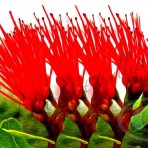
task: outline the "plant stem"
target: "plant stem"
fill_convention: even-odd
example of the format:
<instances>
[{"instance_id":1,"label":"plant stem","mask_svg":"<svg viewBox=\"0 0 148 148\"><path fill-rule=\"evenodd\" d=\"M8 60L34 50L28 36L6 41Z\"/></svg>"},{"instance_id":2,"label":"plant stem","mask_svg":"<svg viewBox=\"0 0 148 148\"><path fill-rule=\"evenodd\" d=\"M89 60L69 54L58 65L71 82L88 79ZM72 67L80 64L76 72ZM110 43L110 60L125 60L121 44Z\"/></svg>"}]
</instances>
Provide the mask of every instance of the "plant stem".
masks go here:
<instances>
[{"instance_id":1,"label":"plant stem","mask_svg":"<svg viewBox=\"0 0 148 148\"><path fill-rule=\"evenodd\" d=\"M81 138L85 140L85 141L89 141L91 137L91 136L96 130L96 124L98 116L96 112L94 110L90 109L89 109L86 114L82 117L78 111L77 110L75 114L76 116L76 122L75 122L77 125L81 133ZM88 146L87 144L81 143L81 148L87 148Z\"/></svg>"},{"instance_id":2,"label":"plant stem","mask_svg":"<svg viewBox=\"0 0 148 148\"><path fill-rule=\"evenodd\" d=\"M120 148L122 146L116 143L114 143L113 148Z\"/></svg>"},{"instance_id":3,"label":"plant stem","mask_svg":"<svg viewBox=\"0 0 148 148\"><path fill-rule=\"evenodd\" d=\"M111 111L108 111L107 114L109 115L110 119L108 123L109 123L114 133L115 140L116 139L120 141L122 141L122 140L125 134L120 127L116 117L113 115Z\"/></svg>"},{"instance_id":4,"label":"plant stem","mask_svg":"<svg viewBox=\"0 0 148 148\"><path fill-rule=\"evenodd\" d=\"M61 110L57 108L51 116L48 116L47 112L44 109L40 115L41 116L41 120L38 120L42 123L43 123L48 133L48 137L46 137L56 142L57 139L59 135L63 129L63 123L65 119L65 115L64 114ZM50 145L52 144L48 143L48 148L53 148L56 146L54 145Z\"/></svg>"},{"instance_id":5,"label":"plant stem","mask_svg":"<svg viewBox=\"0 0 148 148\"><path fill-rule=\"evenodd\" d=\"M88 148L88 145L86 144L81 143L81 147L79 148Z\"/></svg>"},{"instance_id":6,"label":"plant stem","mask_svg":"<svg viewBox=\"0 0 148 148\"><path fill-rule=\"evenodd\" d=\"M55 145L48 143L48 148L55 148Z\"/></svg>"},{"instance_id":7,"label":"plant stem","mask_svg":"<svg viewBox=\"0 0 148 148\"><path fill-rule=\"evenodd\" d=\"M137 108L138 109L131 111L134 113L131 115L135 115L141 112L143 109L144 108L142 104Z\"/></svg>"},{"instance_id":8,"label":"plant stem","mask_svg":"<svg viewBox=\"0 0 148 148\"><path fill-rule=\"evenodd\" d=\"M64 112L63 112L59 109L57 108L51 116L49 117L48 118L43 124L44 124L49 134L49 137L55 141L56 141L59 135L63 129L63 125L65 118Z\"/></svg>"}]
</instances>

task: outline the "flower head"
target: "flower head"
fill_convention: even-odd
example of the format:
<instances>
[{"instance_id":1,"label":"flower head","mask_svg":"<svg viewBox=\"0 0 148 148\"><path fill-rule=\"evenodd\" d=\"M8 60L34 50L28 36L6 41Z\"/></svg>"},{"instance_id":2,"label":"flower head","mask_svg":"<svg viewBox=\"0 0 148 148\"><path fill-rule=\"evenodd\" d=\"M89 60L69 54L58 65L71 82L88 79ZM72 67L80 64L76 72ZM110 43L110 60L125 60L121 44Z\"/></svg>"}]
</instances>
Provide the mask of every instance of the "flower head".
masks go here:
<instances>
[{"instance_id":1,"label":"flower head","mask_svg":"<svg viewBox=\"0 0 148 148\"><path fill-rule=\"evenodd\" d=\"M105 104L109 107L111 104L111 99L113 99L115 92L116 80L114 76L112 75L111 58L109 51L111 45L107 43L108 34L106 34L106 28L101 25L100 30L96 27L94 18L92 22L87 18L86 14L83 14L83 18L77 8L77 10L80 18L83 25L83 33L80 29L77 19L76 18L77 24L77 26L75 30L77 33L79 40L77 38L77 44L79 44L78 48L77 49L79 53L80 62L83 64L87 71L89 75L89 81L93 88L93 96L91 100L91 105L96 109L100 109L101 105ZM80 44L81 41L82 47Z\"/></svg>"},{"instance_id":2,"label":"flower head","mask_svg":"<svg viewBox=\"0 0 148 148\"><path fill-rule=\"evenodd\" d=\"M35 112L39 112L43 109L45 105L45 101L49 94L49 89L50 79L48 75L46 73L46 69L45 65L46 63L46 59L44 54L44 50L42 44L42 37L40 34L38 29L30 24L31 25L25 25L19 18L19 22L20 26L18 27L15 22L11 12L10 11L10 15L14 24L14 32L7 34L4 30L2 26L0 26L0 28L3 34L5 39L1 40L0 51L0 74L5 83L1 82L0 82L2 86L11 92L19 98L20 100L13 98L7 94L3 91L1 91L1 93L16 102L22 105L28 109Z\"/></svg>"},{"instance_id":3,"label":"flower head","mask_svg":"<svg viewBox=\"0 0 148 148\"><path fill-rule=\"evenodd\" d=\"M132 12L131 15L131 19L133 27L132 31L129 26L128 20L126 14L125 16L125 20L121 20L119 14L116 14L117 20L110 9L112 15L116 26L116 33L115 34L115 30L112 29L112 25L110 21L110 29L108 29L108 31L115 44L116 44L114 52L113 52L115 56L114 56L113 60L122 74L122 81L126 88L129 95L133 99L139 98L143 90L145 76L147 72L147 50L148 48L145 41L144 36L142 30L141 32L140 17L136 15L135 19ZM118 21L119 23L116 22Z\"/></svg>"},{"instance_id":4,"label":"flower head","mask_svg":"<svg viewBox=\"0 0 148 148\"><path fill-rule=\"evenodd\" d=\"M62 21L60 15L60 21L55 20L54 15L50 13L50 18L48 15L44 7L43 5L43 8L49 23L50 24L48 29L44 20L43 18L44 26L39 25L41 29L47 40L47 41L50 45L49 49L48 47L48 52L46 56L48 60L49 63L54 71L56 75L56 81L60 88L60 95L58 101L58 107L62 109L63 110L67 110L69 107L69 110L73 110L77 107L78 103L78 99L81 97L82 93L83 83L83 79L81 75L80 77L79 71L79 67L78 54L76 49L75 38L76 38L74 33L73 32L73 28L69 26L68 26L66 31L64 27L63 26Z\"/></svg>"}]
</instances>

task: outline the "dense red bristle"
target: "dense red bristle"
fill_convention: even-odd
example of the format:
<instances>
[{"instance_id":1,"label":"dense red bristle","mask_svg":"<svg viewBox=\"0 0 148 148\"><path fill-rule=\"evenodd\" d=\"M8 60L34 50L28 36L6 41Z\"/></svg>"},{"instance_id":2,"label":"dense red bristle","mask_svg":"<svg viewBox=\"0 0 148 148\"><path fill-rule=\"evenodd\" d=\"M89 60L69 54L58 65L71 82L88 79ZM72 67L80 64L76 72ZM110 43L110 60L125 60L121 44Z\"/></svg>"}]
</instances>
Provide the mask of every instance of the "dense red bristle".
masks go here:
<instances>
[{"instance_id":1,"label":"dense red bristle","mask_svg":"<svg viewBox=\"0 0 148 148\"><path fill-rule=\"evenodd\" d=\"M117 45L117 49L119 53L119 55L116 55L120 58L114 58L114 61L117 66L121 72L123 76L123 79L128 79L128 83L125 85L128 90L129 83L130 84L131 82L131 86L136 86L132 88L134 93L137 93L137 91L141 91L142 87L142 80L140 83L141 86L138 86L134 80L133 82L133 75L134 73L138 74L143 80L142 76L143 77L141 74L140 76L141 70L140 68L134 70L134 72L130 70L133 69L134 65L140 64L140 66L143 70L143 65L147 66L146 65L144 61L145 61L144 55L148 55L144 52L147 51L147 47L145 43L143 34L141 30L140 19L137 15L134 19L134 16L132 12L131 14L131 18L133 30L131 31L128 25L127 15L125 16L126 20L124 21L122 21L119 15L120 14L116 14L118 20L120 25L120 27L119 28L115 17L110 9L112 15L116 26L117 31L117 35L115 37L114 31L110 32L112 38L118 46ZM112 28L112 26L110 20L109 20L111 28ZM120 61L122 61L121 63L120 65ZM118 36L118 41L117 39ZM139 90L136 89L138 88Z\"/></svg>"},{"instance_id":2,"label":"dense red bristle","mask_svg":"<svg viewBox=\"0 0 148 148\"><path fill-rule=\"evenodd\" d=\"M42 42L37 34L37 30L34 29L32 25L26 25L19 20L20 27L21 29L18 28L11 12L10 11L10 15L13 22L15 26L15 30L13 34L7 35L2 27L1 28L2 31L6 39L6 40L2 42L2 45L0 49L2 54L2 57L0 62L2 66L1 75L2 73L2 79L8 84L10 88L9 88L5 85L2 83L1 85L5 88L13 93L21 100L22 104L23 105L27 108L35 111L36 109L35 108L31 108L33 102L32 98L33 96L34 100L34 102L39 95L44 101L46 98L48 93L46 92L41 92L42 88L46 87L49 88L49 85L47 81L47 77L45 63L46 63L45 58L44 51L42 48ZM30 103L30 107L26 106ZM6 97L6 95L3 91L3 95L5 95ZM29 102L26 105L25 102ZM9 97L12 101L12 96L11 98Z\"/></svg>"},{"instance_id":3,"label":"dense red bristle","mask_svg":"<svg viewBox=\"0 0 148 148\"><path fill-rule=\"evenodd\" d=\"M148 60L148 47L143 33L141 29L140 17L131 13L130 19L129 21L126 14L123 20L118 13L114 14L110 7L109 8L112 18L105 19L99 12L99 16L102 20L102 24L97 24L95 21L94 14L90 19L85 13L81 14L76 5L78 17L73 20L69 16L67 12L66 15L69 21L65 28L63 25L61 14L57 20L52 12L48 14L44 6L42 6L46 17L41 19L40 19L34 14L37 24L33 25L31 23L27 25L19 18L18 21L18 25L10 11L10 16L14 25L14 30L8 34L0 24L0 29L5 39L0 38L0 76L3 81L0 84L4 88L0 90L0 93L6 97L33 112L33 114L38 120L44 124L49 134L48 138L56 141L62 129L65 117L69 117L72 121L76 123L81 133L81 138L84 140L89 141L93 133L96 132L96 127L97 119L99 116L109 123L112 128L115 136L121 142L125 134L118 126L118 123L124 125L128 129L129 122L133 113L132 107L130 107L122 118L123 109L129 101L138 99L142 93L146 97L148 94ZM120 98L116 85L118 73L122 74L122 81L126 89L127 94L123 104ZM60 88L60 92L58 100L56 100L50 84L53 71L56 75L56 81ZM89 74L89 83L94 90L90 92L92 96L90 101L87 96L87 90L84 89L83 82L87 75L84 74ZM54 113L48 116L48 115L44 109L47 99L51 102L55 109ZM83 117L77 109L80 100L83 101L88 108L88 110ZM113 99L121 108L121 112L116 116L114 116L111 110ZM79 67L80 65L84 67L83 72L81 77ZM117 67L115 72L113 75L113 69L114 65ZM132 23L132 27L128 25L130 20ZM15 96L10 96L9 92L13 93ZM140 111L142 106L144 104L140 104ZM82 144L81 147L88 147ZM48 147L54 147L49 144Z\"/></svg>"},{"instance_id":4,"label":"dense red bristle","mask_svg":"<svg viewBox=\"0 0 148 148\"><path fill-rule=\"evenodd\" d=\"M79 62L83 65L85 70L89 73L90 83L93 87L95 95L93 97L91 105L94 105L96 100L100 104L104 102L103 99L112 98L114 93L118 71L122 73L123 77L127 77L126 80L133 82L135 81L133 73L138 73L147 66L147 55L148 51L144 36L141 30L140 17L134 17L133 13L131 13L132 29L130 29L127 14L123 21L118 13L114 14L109 6L108 6L113 19L113 23L115 24L115 29L110 18L108 18L108 22L102 17L101 12L99 15L103 22L98 29L93 14L91 20L90 20L85 13L81 14L76 5L76 10L80 19L75 18L76 27L73 21L69 16L67 12L66 14L70 22L65 29L63 26L61 15L57 21L52 13L48 14L44 6L42 6L46 17L40 21L34 13L34 16L38 24L34 26L32 24L26 25L19 17L19 28L16 23L11 11L10 16L14 25L14 32L9 34L6 33L1 25L0 29L5 37L5 41L1 40L0 52L2 53L2 58L0 58L0 63L2 66L2 78L8 85L10 89L2 83L4 88L14 93L21 101L25 103L25 106L29 109L38 104L28 104L40 98L45 100L49 91L51 74L47 77L46 70L46 61L57 75L57 82L60 87L62 93L59 101L62 105L62 97L67 99L64 103L68 105L74 99L78 99L82 94L84 74L84 70L82 78L79 73ZM112 62L118 67L114 77L112 73ZM135 64L140 64L139 68L134 68ZM136 90L139 86L139 84L132 87ZM105 88L110 88L111 91L106 92ZM107 104L111 104L111 100L107 100ZM45 22L47 18L48 24ZM6 59L9 59L6 63ZM66 96L63 94L69 94ZM100 100L96 98L100 97ZM82 24L81 28L80 22Z\"/></svg>"}]
</instances>

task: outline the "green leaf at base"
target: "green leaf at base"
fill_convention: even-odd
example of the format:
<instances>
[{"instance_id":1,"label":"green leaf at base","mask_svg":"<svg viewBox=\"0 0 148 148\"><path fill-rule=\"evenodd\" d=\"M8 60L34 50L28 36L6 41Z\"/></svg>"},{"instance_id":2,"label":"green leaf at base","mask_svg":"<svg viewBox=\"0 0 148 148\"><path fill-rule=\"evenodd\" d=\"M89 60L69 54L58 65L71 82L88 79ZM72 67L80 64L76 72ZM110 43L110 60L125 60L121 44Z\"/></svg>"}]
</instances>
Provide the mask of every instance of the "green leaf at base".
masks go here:
<instances>
[{"instance_id":1,"label":"green leaf at base","mask_svg":"<svg viewBox=\"0 0 148 148\"><path fill-rule=\"evenodd\" d=\"M121 142L113 138L108 137L106 136L102 136L95 133L95 138L102 139L109 141L111 141L115 142L115 143L120 145L121 143Z\"/></svg>"},{"instance_id":2,"label":"green leaf at base","mask_svg":"<svg viewBox=\"0 0 148 148\"><path fill-rule=\"evenodd\" d=\"M6 119L2 121L0 125L1 131L3 131L4 134L4 131L6 135L6 132L8 136L9 135L13 140L12 145L18 145L17 142L19 138L19 141L22 140L21 146L23 143L27 143L27 139L34 139L43 140L48 142L52 144L55 144L55 142L49 139L42 137L29 134L21 131L22 130L22 126L21 125L16 119L11 117L11 118ZM17 148L19 148L18 146Z\"/></svg>"},{"instance_id":3,"label":"green leaf at base","mask_svg":"<svg viewBox=\"0 0 148 148\"><path fill-rule=\"evenodd\" d=\"M52 144L55 144L55 142L49 139L42 137L33 135L19 131L13 130L11 130L1 129L8 133L14 136L19 137L20 137L28 139L37 139L46 141Z\"/></svg>"},{"instance_id":4,"label":"green leaf at base","mask_svg":"<svg viewBox=\"0 0 148 148\"><path fill-rule=\"evenodd\" d=\"M131 132L136 131L142 129L144 126L148 124L148 104L140 113L135 115L131 118L130 127L130 131L133 131Z\"/></svg>"},{"instance_id":5,"label":"green leaf at base","mask_svg":"<svg viewBox=\"0 0 148 148\"><path fill-rule=\"evenodd\" d=\"M140 106L142 99L142 94L136 101L133 105L132 107L134 111L135 110Z\"/></svg>"},{"instance_id":6,"label":"green leaf at base","mask_svg":"<svg viewBox=\"0 0 148 148\"><path fill-rule=\"evenodd\" d=\"M6 132L0 129L0 148L30 148L29 144L28 144L27 140L19 137L16 137L12 136Z\"/></svg>"}]
</instances>

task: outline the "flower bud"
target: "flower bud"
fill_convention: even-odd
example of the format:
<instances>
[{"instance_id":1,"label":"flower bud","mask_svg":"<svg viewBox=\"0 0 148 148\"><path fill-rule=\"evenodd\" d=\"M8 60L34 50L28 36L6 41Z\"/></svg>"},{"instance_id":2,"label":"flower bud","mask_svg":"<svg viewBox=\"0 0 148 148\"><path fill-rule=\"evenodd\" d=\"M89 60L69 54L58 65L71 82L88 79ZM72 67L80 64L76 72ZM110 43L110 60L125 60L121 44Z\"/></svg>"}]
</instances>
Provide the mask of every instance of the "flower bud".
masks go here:
<instances>
[{"instance_id":1,"label":"flower bud","mask_svg":"<svg viewBox=\"0 0 148 148\"><path fill-rule=\"evenodd\" d=\"M68 110L72 112L75 111L78 105L77 101L73 99L74 100L69 101L68 104Z\"/></svg>"},{"instance_id":2,"label":"flower bud","mask_svg":"<svg viewBox=\"0 0 148 148\"><path fill-rule=\"evenodd\" d=\"M109 100L105 99L104 99L102 104L101 107L102 111L106 112L109 108L111 104L111 102Z\"/></svg>"},{"instance_id":3,"label":"flower bud","mask_svg":"<svg viewBox=\"0 0 148 148\"><path fill-rule=\"evenodd\" d=\"M45 105L45 101L43 101L40 99L36 99L32 105L32 109L35 113L39 113L44 109Z\"/></svg>"},{"instance_id":4,"label":"flower bud","mask_svg":"<svg viewBox=\"0 0 148 148\"><path fill-rule=\"evenodd\" d=\"M89 125L93 125L91 124L95 123L97 115L96 113L92 113L92 116L91 114L87 121L88 126Z\"/></svg>"}]
</instances>

